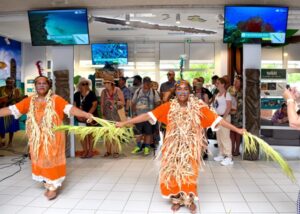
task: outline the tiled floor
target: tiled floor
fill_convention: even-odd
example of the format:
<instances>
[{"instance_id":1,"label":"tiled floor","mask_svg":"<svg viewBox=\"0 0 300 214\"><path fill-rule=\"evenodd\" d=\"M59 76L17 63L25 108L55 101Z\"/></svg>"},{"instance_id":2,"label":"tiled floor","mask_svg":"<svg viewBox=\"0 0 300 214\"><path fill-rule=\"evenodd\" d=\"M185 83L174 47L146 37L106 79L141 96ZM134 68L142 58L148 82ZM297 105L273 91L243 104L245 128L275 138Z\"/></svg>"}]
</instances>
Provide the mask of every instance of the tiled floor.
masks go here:
<instances>
[{"instance_id":1,"label":"tiled floor","mask_svg":"<svg viewBox=\"0 0 300 214\"><path fill-rule=\"evenodd\" d=\"M138 158L130 156L117 159L105 159L99 156L92 159L68 158L68 174L62 190L58 198L52 201L47 201L43 195L44 191L42 185L31 180L30 162L27 158L20 172L10 178L0 182L0 214L25 213L53 213L57 214L62 213L137 214L163 214L171 213L169 202L162 198L159 191L158 176L159 161L153 160L151 156ZM294 184L285 177L274 163L263 161L248 162L235 159L234 166L226 167L212 161L207 161L204 169L200 172L198 189L200 201L197 205L197 212L202 214L211 213L217 214L234 213L248 214L285 213L296 214L296 200L299 189L300 175L300 160L290 161L296 175L298 183ZM0 180L18 170L17 166L3 168L3 164L11 162L12 157L0 157ZM178 213L190 213L183 206Z\"/></svg>"}]
</instances>

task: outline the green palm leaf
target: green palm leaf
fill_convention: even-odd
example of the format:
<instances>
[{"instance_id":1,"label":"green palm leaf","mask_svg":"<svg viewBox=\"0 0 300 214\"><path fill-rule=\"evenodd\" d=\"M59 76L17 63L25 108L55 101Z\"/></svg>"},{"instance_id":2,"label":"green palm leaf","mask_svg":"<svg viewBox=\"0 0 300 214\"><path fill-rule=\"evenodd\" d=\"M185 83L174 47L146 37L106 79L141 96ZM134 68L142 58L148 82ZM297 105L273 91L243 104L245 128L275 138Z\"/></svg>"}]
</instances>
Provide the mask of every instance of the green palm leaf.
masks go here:
<instances>
[{"instance_id":1,"label":"green palm leaf","mask_svg":"<svg viewBox=\"0 0 300 214\"><path fill-rule=\"evenodd\" d=\"M55 127L54 126L54 131L68 131L69 133L73 133L80 136L80 139L84 139L87 135L92 134L94 142L94 146L97 142L102 141L107 141L115 143L119 148L121 152L122 146L122 144L126 143L130 143L130 141L135 138L134 137L133 129L131 128L126 127L122 128L118 128L115 126L115 122L111 121L109 121L99 118L93 117L93 121L94 120L101 126L97 127L93 127L89 126L87 127L77 126L63 125Z\"/></svg>"},{"instance_id":2,"label":"green palm leaf","mask_svg":"<svg viewBox=\"0 0 300 214\"><path fill-rule=\"evenodd\" d=\"M289 165L286 160L284 160L282 156L276 151L267 143L263 140L251 134L252 133L245 132L243 135L245 151L250 153L255 152L253 153L257 152L256 145L254 144L258 143L263 152L266 154L267 159L271 158L271 159L279 164L283 171L288 177L288 178L294 182L295 182L295 177L292 169Z\"/></svg>"}]
</instances>

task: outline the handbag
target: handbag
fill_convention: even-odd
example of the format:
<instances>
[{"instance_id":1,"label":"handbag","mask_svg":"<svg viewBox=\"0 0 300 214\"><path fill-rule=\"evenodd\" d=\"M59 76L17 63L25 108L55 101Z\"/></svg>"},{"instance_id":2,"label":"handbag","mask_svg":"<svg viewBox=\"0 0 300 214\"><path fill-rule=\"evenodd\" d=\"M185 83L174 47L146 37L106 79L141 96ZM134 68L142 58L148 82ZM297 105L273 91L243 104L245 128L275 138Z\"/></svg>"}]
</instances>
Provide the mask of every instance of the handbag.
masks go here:
<instances>
[{"instance_id":1,"label":"handbag","mask_svg":"<svg viewBox=\"0 0 300 214\"><path fill-rule=\"evenodd\" d=\"M121 122L122 120L122 122L127 120L127 119L124 107L121 108L117 110L119 111L117 111L120 119Z\"/></svg>"}]
</instances>

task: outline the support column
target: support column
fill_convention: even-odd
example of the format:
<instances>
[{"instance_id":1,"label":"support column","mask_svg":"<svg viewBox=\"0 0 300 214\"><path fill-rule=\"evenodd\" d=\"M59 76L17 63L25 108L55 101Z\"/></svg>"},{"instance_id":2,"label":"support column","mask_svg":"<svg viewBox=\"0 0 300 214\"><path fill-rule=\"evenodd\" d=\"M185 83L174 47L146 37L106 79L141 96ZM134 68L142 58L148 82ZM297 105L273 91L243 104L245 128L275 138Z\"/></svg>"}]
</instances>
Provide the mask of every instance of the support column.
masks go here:
<instances>
[{"instance_id":1,"label":"support column","mask_svg":"<svg viewBox=\"0 0 300 214\"><path fill-rule=\"evenodd\" d=\"M244 44L243 47L243 107L243 126L250 132L255 135L259 136L260 126L260 79L261 57L261 44ZM243 153L243 160L257 160L259 157L259 149L257 144L257 153L255 154Z\"/></svg>"},{"instance_id":2,"label":"support column","mask_svg":"<svg viewBox=\"0 0 300 214\"><path fill-rule=\"evenodd\" d=\"M74 88L73 84L74 70L74 47L72 46L55 46L51 48L51 53L53 64L53 71L62 71L67 70L69 75L69 98L67 101L71 104L73 104L73 100ZM69 154L71 157L75 157L75 145L74 136L72 133L67 139L66 143L67 147L66 148ZM74 125L74 119L72 116L70 119L70 124ZM54 84L52 85L55 85L55 77L54 80Z\"/></svg>"}]
</instances>

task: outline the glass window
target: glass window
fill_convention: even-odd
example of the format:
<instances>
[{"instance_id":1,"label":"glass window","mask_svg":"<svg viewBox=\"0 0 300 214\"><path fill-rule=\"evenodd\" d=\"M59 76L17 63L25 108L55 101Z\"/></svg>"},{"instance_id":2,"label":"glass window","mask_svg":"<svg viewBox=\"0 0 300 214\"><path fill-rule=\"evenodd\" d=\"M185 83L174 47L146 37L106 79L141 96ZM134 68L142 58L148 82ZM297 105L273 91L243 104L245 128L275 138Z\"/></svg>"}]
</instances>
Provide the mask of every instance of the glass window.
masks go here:
<instances>
[{"instance_id":1,"label":"glass window","mask_svg":"<svg viewBox=\"0 0 300 214\"><path fill-rule=\"evenodd\" d=\"M288 68L300 68L300 61L288 61Z\"/></svg>"},{"instance_id":2,"label":"glass window","mask_svg":"<svg viewBox=\"0 0 300 214\"><path fill-rule=\"evenodd\" d=\"M291 87L295 87L295 86L300 84L300 72L298 73L289 73L287 74L288 84L290 84Z\"/></svg>"},{"instance_id":3,"label":"glass window","mask_svg":"<svg viewBox=\"0 0 300 214\"><path fill-rule=\"evenodd\" d=\"M161 70L168 69L179 69L180 67L180 61L179 59L177 60L160 60L160 64L159 66Z\"/></svg>"},{"instance_id":4,"label":"glass window","mask_svg":"<svg viewBox=\"0 0 300 214\"><path fill-rule=\"evenodd\" d=\"M283 67L283 65L282 60L262 60L261 63L261 68L268 68L270 69L275 68L279 68L279 69Z\"/></svg>"},{"instance_id":5,"label":"glass window","mask_svg":"<svg viewBox=\"0 0 300 214\"><path fill-rule=\"evenodd\" d=\"M156 75L155 71L151 72L147 71L148 72L143 71L139 71L138 74L139 75L143 78L147 76L148 77L150 77L152 81L156 81Z\"/></svg>"},{"instance_id":6,"label":"glass window","mask_svg":"<svg viewBox=\"0 0 300 214\"><path fill-rule=\"evenodd\" d=\"M189 75L191 76L195 75L195 77L200 77L200 76L204 78L205 80L205 81L204 85L211 84L211 78L214 74L215 64L214 66L214 61L208 60L191 60L190 63L190 70L194 73ZM197 71L194 71L195 70Z\"/></svg>"}]
</instances>

